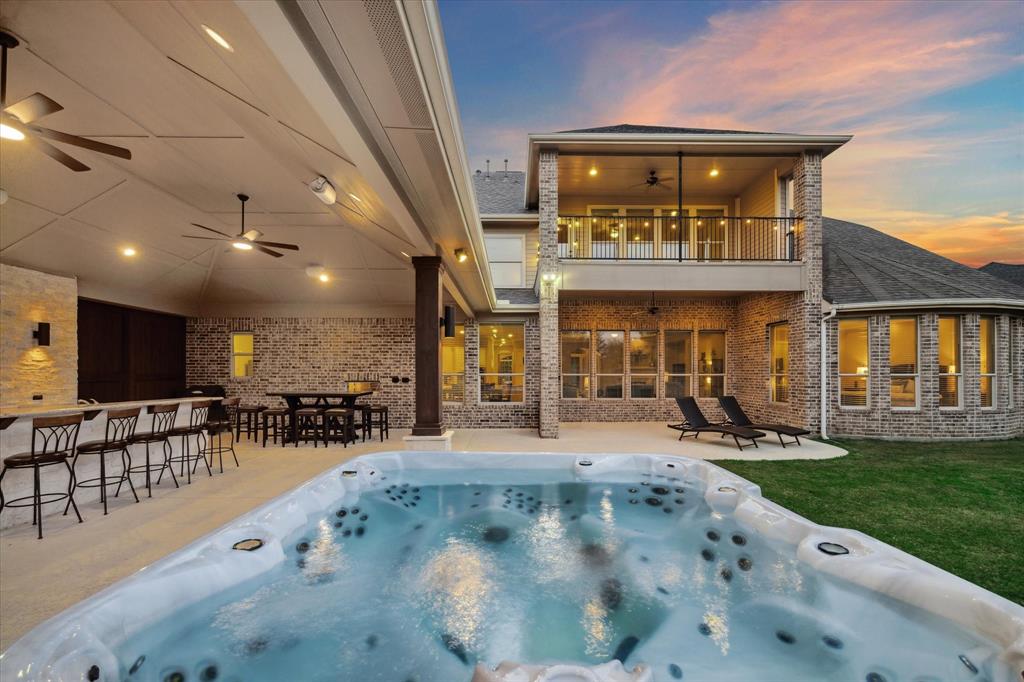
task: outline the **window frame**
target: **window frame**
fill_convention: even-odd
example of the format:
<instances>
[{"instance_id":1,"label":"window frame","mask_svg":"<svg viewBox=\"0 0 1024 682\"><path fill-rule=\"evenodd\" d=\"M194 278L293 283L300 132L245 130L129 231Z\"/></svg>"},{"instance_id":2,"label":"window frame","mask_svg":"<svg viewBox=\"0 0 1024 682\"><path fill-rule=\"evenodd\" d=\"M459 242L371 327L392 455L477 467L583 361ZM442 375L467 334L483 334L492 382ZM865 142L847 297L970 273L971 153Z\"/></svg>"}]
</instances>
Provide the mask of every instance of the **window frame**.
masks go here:
<instances>
[{"instance_id":1,"label":"window frame","mask_svg":"<svg viewBox=\"0 0 1024 682\"><path fill-rule=\"evenodd\" d=\"M694 357L694 329L666 329L661 331L664 338L663 387L663 398L674 400L678 396L670 396L667 385L670 377L685 377L683 383L688 391L682 397L693 397ZM686 366L690 371L687 373L678 373L669 371L668 340L668 334L686 334L689 340L689 355Z\"/></svg>"},{"instance_id":2,"label":"window frame","mask_svg":"<svg viewBox=\"0 0 1024 682\"><path fill-rule=\"evenodd\" d=\"M442 372L441 376L442 396L442 404L455 405L461 405L465 403L466 397L466 378L465 347L465 324L460 323L455 325L456 337L462 335L462 362L463 370L459 372L444 371L444 337L442 337ZM444 399L445 385L445 379L450 376L461 376L461 398L457 400Z\"/></svg>"},{"instance_id":3,"label":"window frame","mask_svg":"<svg viewBox=\"0 0 1024 682\"><path fill-rule=\"evenodd\" d=\"M897 315L889 317L889 382L890 410L895 411L919 411L921 404L920 388L921 368L920 360L921 350L921 325L919 316L911 315ZM915 324L915 373L893 373L892 368L892 323L896 320L907 320L912 319ZM896 406L892 404L893 377L900 378L905 378L909 377L914 379L915 393L914 406Z\"/></svg>"},{"instance_id":4,"label":"window frame","mask_svg":"<svg viewBox=\"0 0 1024 682\"><path fill-rule=\"evenodd\" d=\"M659 373L660 359L660 335L659 330L655 329L638 329L629 331L629 343L628 347L629 361L629 400L655 400L659 398L658 379ZM634 334L638 334L653 335L654 347L654 365L653 370L634 373L633 368L633 338ZM653 379L652 385L654 394L651 396L635 396L633 392L633 375L644 378Z\"/></svg>"},{"instance_id":5,"label":"window frame","mask_svg":"<svg viewBox=\"0 0 1024 682\"><path fill-rule=\"evenodd\" d=\"M236 380L247 380L252 379L255 375L255 333L251 331L232 331L229 338L230 350L229 370L231 379ZM246 353L235 352L235 338L238 336L248 336L251 338L252 352ZM250 360L251 374L247 375L236 375L235 370L236 365L235 362L238 357L248 357Z\"/></svg>"},{"instance_id":6,"label":"window frame","mask_svg":"<svg viewBox=\"0 0 1024 682\"><path fill-rule=\"evenodd\" d=\"M593 400L621 401L626 399L626 355L627 351L626 334L625 329L600 329L595 331L593 339L593 365L592 374L593 378L592 385ZM609 334L622 334L622 355L621 359L622 371L618 373L598 372L599 346L599 338L602 333ZM603 397L599 395L601 377L619 377L621 393L620 397Z\"/></svg>"},{"instance_id":7,"label":"window frame","mask_svg":"<svg viewBox=\"0 0 1024 682\"><path fill-rule=\"evenodd\" d=\"M791 324L787 320L772 323L768 325L769 346L768 350L769 370L769 402L778 405L789 405L789 400L790 352L789 354ZM782 327L786 327L786 338L785 371L781 373L775 371L774 365L775 355L774 350L775 340L774 331ZM776 386L775 381L776 377L783 377L785 381L786 400L777 400L775 390Z\"/></svg>"},{"instance_id":8,"label":"window frame","mask_svg":"<svg viewBox=\"0 0 1024 682\"><path fill-rule=\"evenodd\" d=\"M526 324L522 321L509 321L507 322L487 322L478 324L477 368L479 393L478 400L480 405L495 406L521 405L526 403L526 373L527 365ZM499 372L484 372L480 360L480 353L483 345L482 341L484 329L494 327L504 327L506 326L517 326L522 328L523 336L523 372L513 372L509 373ZM503 377L513 378L518 376L523 378L521 399L517 401L506 401L488 400L484 398L483 382L484 376Z\"/></svg>"},{"instance_id":9,"label":"window frame","mask_svg":"<svg viewBox=\"0 0 1024 682\"><path fill-rule=\"evenodd\" d=\"M722 391L721 396L729 395L728 388L728 371L729 367L728 354L729 336L727 330L721 329L702 329L697 331L697 342L695 345L695 350L697 357L695 364L697 379L697 395L694 397L708 399L720 397L715 395L701 395L701 386L709 382L703 382L704 377L722 377ZM723 348L724 350L722 360L724 370L720 373L706 372L702 371L699 354L700 352L700 337L704 334L721 334L723 339ZM710 385L715 385L713 380Z\"/></svg>"},{"instance_id":10,"label":"window frame","mask_svg":"<svg viewBox=\"0 0 1024 682\"><path fill-rule=\"evenodd\" d=\"M998 410L998 379L999 373L998 350L998 317L994 315L979 315L978 325L978 331L979 391L979 407L983 410ZM985 320L991 320L990 338L992 349L992 371L987 373L982 371L981 359L982 349L982 325ZM990 385L990 404L986 406L981 401L983 379L989 379Z\"/></svg>"},{"instance_id":11,"label":"window frame","mask_svg":"<svg viewBox=\"0 0 1024 682\"><path fill-rule=\"evenodd\" d=\"M526 273L527 269L526 256L526 235L522 233L510 234L499 234L489 233L484 235L485 249L489 240L515 240L519 242L518 251L520 257L518 261L504 260L494 260L488 250L488 266L493 282L496 278L492 266L495 264L509 264L518 263L520 267L520 274L519 285L515 286L506 284L495 284L495 288L527 288Z\"/></svg>"},{"instance_id":12,"label":"window frame","mask_svg":"<svg viewBox=\"0 0 1024 682\"><path fill-rule=\"evenodd\" d=\"M872 393L871 388L871 378L872 374L871 361L871 317L850 317L837 320L836 333L837 365L837 387L838 391L837 400L841 410L865 411L870 410ZM852 322L862 320L865 324L865 355L867 362L865 373L845 373L841 371L842 365L842 350L841 341L842 337L840 330L843 322ZM848 405L843 403L843 377L863 377L865 381L865 396L863 405Z\"/></svg>"},{"instance_id":13,"label":"window frame","mask_svg":"<svg viewBox=\"0 0 1024 682\"><path fill-rule=\"evenodd\" d=\"M941 320L947 317L956 321L956 338L957 372L950 373L941 371L941 364L937 362L939 395L938 396L939 401L938 410L953 411L963 409L963 315L952 314L950 315L937 315L936 320L936 361L941 351ZM956 385L957 405L941 406L941 386L943 377L954 377Z\"/></svg>"},{"instance_id":14,"label":"window frame","mask_svg":"<svg viewBox=\"0 0 1024 682\"><path fill-rule=\"evenodd\" d=\"M560 400L586 401L592 398L593 391L591 377L593 369L594 351L594 336L590 329L561 329L559 333L559 350ZM563 352L563 340L565 334L585 334L587 339L587 373L566 373L562 362ZM586 397L566 397L564 377L587 377Z\"/></svg>"}]
</instances>

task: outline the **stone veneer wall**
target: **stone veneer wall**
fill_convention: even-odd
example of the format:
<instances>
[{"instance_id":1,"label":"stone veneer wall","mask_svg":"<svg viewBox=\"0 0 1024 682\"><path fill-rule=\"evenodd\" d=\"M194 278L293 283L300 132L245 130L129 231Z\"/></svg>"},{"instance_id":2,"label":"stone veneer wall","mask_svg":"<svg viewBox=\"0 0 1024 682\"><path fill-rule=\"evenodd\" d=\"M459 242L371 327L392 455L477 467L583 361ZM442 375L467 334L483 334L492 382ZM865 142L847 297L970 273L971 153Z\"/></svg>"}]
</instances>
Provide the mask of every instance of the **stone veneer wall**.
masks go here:
<instances>
[{"instance_id":1,"label":"stone veneer wall","mask_svg":"<svg viewBox=\"0 0 1024 682\"><path fill-rule=\"evenodd\" d=\"M892 409L890 399L889 350L889 314L849 315L869 321L869 360L868 405L864 407L839 407L837 323L834 319L829 326L829 384L828 389L829 419L828 436L863 436L899 439L960 439L1007 438L1024 434L1024 384L1020 371L1024 363L1024 317L997 314L996 335L997 383L995 408L980 407L979 313L961 314L961 349L962 355L961 408L939 408L938 353L938 313L919 313L919 406L914 409ZM1013 337L1013 376L1010 372L1011 333ZM899 317L913 316L913 312L901 313Z\"/></svg>"},{"instance_id":2,"label":"stone veneer wall","mask_svg":"<svg viewBox=\"0 0 1024 682\"><path fill-rule=\"evenodd\" d=\"M280 399L266 397L268 391L299 390L326 391L345 389L342 382L349 377L380 375L381 389L370 398L370 402L389 405L391 427L408 429L413 424L415 395L414 352L414 327L412 318L239 318L189 318L187 325L187 384L222 384L230 396L241 396L244 402L280 405ZM463 403L443 405L445 424L450 427L463 428L511 427L536 428L538 422L540 349L536 316L525 318L526 367L525 398L523 404L479 403L478 323L474 320L466 321L466 395ZM240 379L230 377L230 334L235 331L253 332L254 336L254 376ZM390 376L409 377L409 383L391 383Z\"/></svg>"},{"instance_id":3,"label":"stone veneer wall","mask_svg":"<svg viewBox=\"0 0 1024 682\"><path fill-rule=\"evenodd\" d=\"M74 404L78 396L77 281L73 278L62 277L0 263L0 406ZM38 346L32 334L39 322L48 322L51 326L51 346ZM41 400L33 401L33 395L43 395Z\"/></svg>"}]
</instances>

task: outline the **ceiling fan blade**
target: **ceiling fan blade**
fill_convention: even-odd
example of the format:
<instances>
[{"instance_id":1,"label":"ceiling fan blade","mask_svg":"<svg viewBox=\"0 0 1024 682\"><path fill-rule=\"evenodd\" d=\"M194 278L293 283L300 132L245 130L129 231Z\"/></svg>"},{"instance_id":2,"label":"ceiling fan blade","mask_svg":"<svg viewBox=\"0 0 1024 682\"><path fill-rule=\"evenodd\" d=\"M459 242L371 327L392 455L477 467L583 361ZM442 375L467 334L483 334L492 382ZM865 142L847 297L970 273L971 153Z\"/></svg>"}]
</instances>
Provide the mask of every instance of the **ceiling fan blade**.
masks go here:
<instances>
[{"instance_id":1,"label":"ceiling fan blade","mask_svg":"<svg viewBox=\"0 0 1024 682\"><path fill-rule=\"evenodd\" d=\"M662 177L659 176L659 182L664 182L674 180L674 177L670 176Z\"/></svg>"},{"instance_id":2,"label":"ceiling fan blade","mask_svg":"<svg viewBox=\"0 0 1024 682\"><path fill-rule=\"evenodd\" d=\"M38 92L4 108L4 112L14 116L24 124L27 124L62 110L62 106L50 98Z\"/></svg>"},{"instance_id":3,"label":"ceiling fan blade","mask_svg":"<svg viewBox=\"0 0 1024 682\"><path fill-rule=\"evenodd\" d=\"M645 181L644 182L638 183L637 184L628 186L627 189L630 189L647 185L651 184Z\"/></svg>"},{"instance_id":4,"label":"ceiling fan blade","mask_svg":"<svg viewBox=\"0 0 1024 682\"><path fill-rule=\"evenodd\" d=\"M253 244L283 249L298 251L299 247L294 244L273 242L260 240L252 240Z\"/></svg>"},{"instance_id":5,"label":"ceiling fan blade","mask_svg":"<svg viewBox=\"0 0 1024 682\"><path fill-rule=\"evenodd\" d=\"M132 158L131 150L78 136L37 126L29 126L30 130L42 137L88 149L96 152L129 160Z\"/></svg>"},{"instance_id":6,"label":"ceiling fan blade","mask_svg":"<svg viewBox=\"0 0 1024 682\"><path fill-rule=\"evenodd\" d=\"M231 238L225 238L209 237L190 235L181 235L182 237L187 238L203 240L222 241L231 241Z\"/></svg>"},{"instance_id":7,"label":"ceiling fan blade","mask_svg":"<svg viewBox=\"0 0 1024 682\"><path fill-rule=\"evenodd\" d=\"M268 255L279 258L283 256L283 254L277 252L267 248L258 245L254 245L255 249Z\"/></svg>"},{"instance_id":8,"label":"ceiling fan blade","mask_svg":"<svg viewBox=\"0 0 1024 682\"><path fill-rule=\"evenodd\" d=\"M236 238L235 236L225 233L215 229L211 228L195 223L190 223L194 226L208 231L219 235L230 240Z\"/></svg>"},{"instance_id":9,"label":"ceiling fan blade","mask_svg":"<svg viewBox=\"0 0 1024 682\"><path fill-rule=\"evenodd\" d=\"M670 191L672 190L672 188L660 182L657 184L653 186L663 190Z\"/></svg>"},{"instance_id":10,"label":"ceiling fan blade","mask_svg":"<svg viewBox=\"0 0 1024 682\"><path fill-rule=\"evenodd\" d=\"M56 160L71 170L77 172L87 171L91 169L81 162L46 142L38 139L32 135L28 135L24 140L38 150Z\"/></svg>"}]
</instances>

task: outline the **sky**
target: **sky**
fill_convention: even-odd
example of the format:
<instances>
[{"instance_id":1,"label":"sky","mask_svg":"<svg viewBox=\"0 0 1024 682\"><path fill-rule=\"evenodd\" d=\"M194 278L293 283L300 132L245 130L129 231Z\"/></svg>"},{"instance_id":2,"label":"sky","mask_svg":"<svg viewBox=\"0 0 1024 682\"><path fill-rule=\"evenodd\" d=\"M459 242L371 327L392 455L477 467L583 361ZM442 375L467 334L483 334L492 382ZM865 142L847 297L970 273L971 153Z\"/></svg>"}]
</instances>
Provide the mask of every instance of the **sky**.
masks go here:
<instances>
[{"instance_id":1,"label":"sky","mask_svg":"<svg viewBox=\"0 0 1024 682\"><path fill-rule=\"evenodd\" d=\"M709 2L440 0L441 16L471 168L482 169L487 158L494 168L524 169L528 134L623 123L787 132L853 134L855 139L824 160L823 210L827 216L866 224L974 267L992 261L1024 263L1024 2Z\"/></svg>"}]
</instances>

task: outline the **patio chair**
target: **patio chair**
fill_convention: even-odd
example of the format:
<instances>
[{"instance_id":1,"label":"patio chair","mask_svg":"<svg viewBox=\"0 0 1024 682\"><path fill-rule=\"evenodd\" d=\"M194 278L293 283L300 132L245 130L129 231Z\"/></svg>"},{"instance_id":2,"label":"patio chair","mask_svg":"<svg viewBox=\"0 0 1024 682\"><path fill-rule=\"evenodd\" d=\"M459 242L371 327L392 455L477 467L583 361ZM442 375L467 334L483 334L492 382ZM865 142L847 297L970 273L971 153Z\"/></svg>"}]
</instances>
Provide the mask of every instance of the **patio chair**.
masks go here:
<instances>
[{"instance_id":1,"label":"patio chair","mask_svg":"<svg viewBox=\"0 0 1024 682\"><path fill-rule=\"evenodd\" d=\"M752 429L776 432L781 445L785 448L787 443L783 438L784 435L793 438L788 444L794 444L801 445L799 438L811 434L808 430L781 424L755 424L751 422L734 396L719 396L720 405L726 414L731 424Z\"/></svg>"},{"instance_id":2,"label":"patio chair","mask_svg":"<svg viewBox=\"0 0 1024 682\"><path fill-rule=\"evenodd\" d=\"M746 427L726 424L712 424L706 419L694 398L690 397L675 398L685 420L680 424L669 424L668 427L680 431L679 441L689 433L693 433L695 440L702 433L718 433L724 436L732 436L737 448L741 450L752 445L757 448L757 438L765 437L764 433ZM740 445L740 439L751 441L745 445Z\"/></svg>"}]
</instances>

